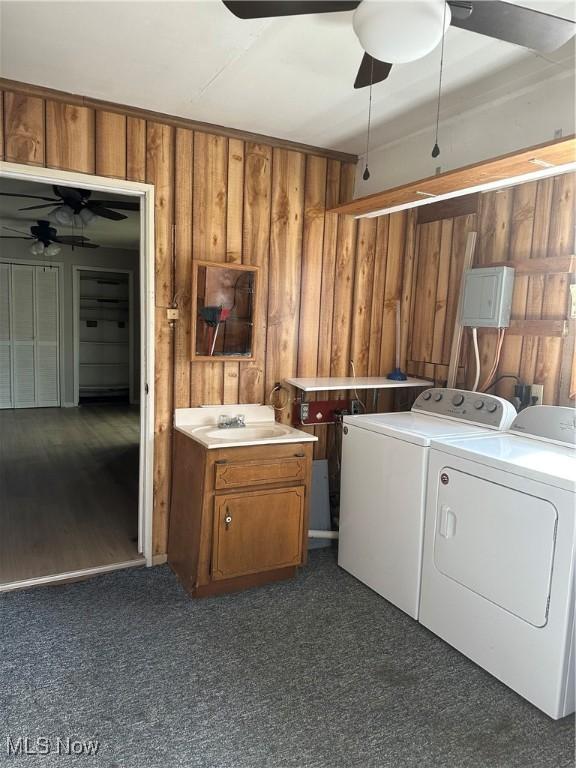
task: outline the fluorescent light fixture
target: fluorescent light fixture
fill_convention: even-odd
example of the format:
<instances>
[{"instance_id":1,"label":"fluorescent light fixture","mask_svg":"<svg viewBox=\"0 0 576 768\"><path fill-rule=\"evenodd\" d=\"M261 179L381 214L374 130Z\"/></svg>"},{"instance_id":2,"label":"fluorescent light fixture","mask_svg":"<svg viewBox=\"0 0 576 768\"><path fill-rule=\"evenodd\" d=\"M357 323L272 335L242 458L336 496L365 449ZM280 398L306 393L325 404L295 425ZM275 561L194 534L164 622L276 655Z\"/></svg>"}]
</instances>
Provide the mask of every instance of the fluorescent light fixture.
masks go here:
<instances>
[{"instance_id":1,"label":"fluorescent light fixture","mask_svg":"<svg viewBox=\"0 0 576 768\"><path fill-rule=\"evenodd\" d=\"M560 175L576 171L576 162L572 162L555 166L548 166L532 172L456 190L447 193L435 195L417 190L416 195L432 195L423 199L411 201L364 214L355 215L356 219L377 217L430 204L476 193L496 190L552 176Z\"/></svg>"}]
</instances>

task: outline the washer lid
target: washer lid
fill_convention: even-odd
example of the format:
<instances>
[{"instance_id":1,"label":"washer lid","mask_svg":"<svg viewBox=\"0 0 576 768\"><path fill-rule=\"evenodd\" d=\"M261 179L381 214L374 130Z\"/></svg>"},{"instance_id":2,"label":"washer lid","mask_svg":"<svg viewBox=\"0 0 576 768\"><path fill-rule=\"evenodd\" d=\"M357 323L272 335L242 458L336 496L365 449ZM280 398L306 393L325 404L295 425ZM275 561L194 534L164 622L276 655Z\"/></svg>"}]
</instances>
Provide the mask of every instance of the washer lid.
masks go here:
<instances>
[{"instance_id":1,"label":"washer lid","mask_svg":"<svg viewBox=\"0 0 576 768\"><path fill-rule=\"evenodd\" d=\"M421 414L410 411L393 413L371 414L344 417L344 423L385 435L421 446L429 446L432 440L447 437L456 437L492 435L492 431L486 428L459 421Z\"/></svg>"},{"instance_id":2,"label":"washer lid","mask_svg":"<svg viewBox=\"0 0 576 768\"><path fill-rule=\"evenodd\" d=\"M510 433L492 433L481 439L460 439L441 438L433 441L431 448L488 466L571 491L576 493L576 449Z\"/></svg>"}]
</instances>

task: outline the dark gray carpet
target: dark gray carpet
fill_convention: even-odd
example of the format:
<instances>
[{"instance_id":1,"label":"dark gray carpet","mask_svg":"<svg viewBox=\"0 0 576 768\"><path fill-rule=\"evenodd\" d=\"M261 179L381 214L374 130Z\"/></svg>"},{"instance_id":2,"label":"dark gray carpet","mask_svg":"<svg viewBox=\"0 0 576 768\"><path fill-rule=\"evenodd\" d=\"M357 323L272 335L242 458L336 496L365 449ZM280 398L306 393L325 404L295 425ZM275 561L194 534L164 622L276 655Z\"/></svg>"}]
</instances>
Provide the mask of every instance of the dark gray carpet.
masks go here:
<instances>
[{"instance_id":1,"label":"dark gray carpet","mask_svg":"<svg viewBox=\"0 0 576 768\"><path fill-rule=\"evenodd\" d=\"M0 766L88 766L144 768L560 768L573 765L573 719L554 722L336 566L331 550L316 551L297 580L222 598L193 601L186 596L167 567L117 572L80 583L9 594L0 599ZM53 753L47 756L11 757L6 754L6 737L51 737L55 749L56 738L98 739L101 745L97 757L67 757Z\"/></svg>"}]
</instances>

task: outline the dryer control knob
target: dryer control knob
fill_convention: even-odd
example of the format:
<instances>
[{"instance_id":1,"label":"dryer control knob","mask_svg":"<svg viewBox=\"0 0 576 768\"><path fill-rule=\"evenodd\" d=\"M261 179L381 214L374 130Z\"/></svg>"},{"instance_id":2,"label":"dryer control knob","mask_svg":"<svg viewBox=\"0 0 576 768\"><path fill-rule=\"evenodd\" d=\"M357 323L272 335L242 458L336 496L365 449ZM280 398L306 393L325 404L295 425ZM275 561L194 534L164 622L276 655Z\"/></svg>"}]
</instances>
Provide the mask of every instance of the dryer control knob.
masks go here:
<instances>
[{"instance_id":1,"label":"dryer control knob","mask_svg":"<svg viewBox=\"0 0 576 768\"><path fill-rule=\"evenodd\" d=\"M475 409L480 410L484 407L484 401L479 399L475 401L474 406Z\"/></svg>"},{"instance_id":2,"label":"dryer control knob","mask_svg":"<svg viewBox=\"0 0 576 768\"><path fill-rule=\"evenodd\" d=\"M422 399L426 401L430 400L431 396L431 392L427 390L422 393Z\"/></svg>"},{"instance_id":3,"label":"dryer control knob","mask_svg":"<svg viewBox=\"0 0 576 768\"><path fill-rule=\"evenodd\" d=\"M494 413L497 409L498 407L498 403L494 402L489 402L486 406L487 411L490 413Z\"/></svg>"},{"instance_id":4,"label":"dryer control knob","mask_svg":"<svg viewBox=\"0 0 576 768\"><path fill-rule=\"evenodd\" d=\"M437 402L441 401L443 397L442 393L439 392L434 395L434 400Z\"/></svg>"},{"instance_id":5,"label":"dryer control knob","mask_svg":"<svg viewBox=\"0 0 576 768\"><path fill-rule=\"evenodd\" d=\"M452 401L453 405L455 406L459 406L463 403L465 398L462 394L457 394L453 396Z\"/></svg>"}]
</instances>

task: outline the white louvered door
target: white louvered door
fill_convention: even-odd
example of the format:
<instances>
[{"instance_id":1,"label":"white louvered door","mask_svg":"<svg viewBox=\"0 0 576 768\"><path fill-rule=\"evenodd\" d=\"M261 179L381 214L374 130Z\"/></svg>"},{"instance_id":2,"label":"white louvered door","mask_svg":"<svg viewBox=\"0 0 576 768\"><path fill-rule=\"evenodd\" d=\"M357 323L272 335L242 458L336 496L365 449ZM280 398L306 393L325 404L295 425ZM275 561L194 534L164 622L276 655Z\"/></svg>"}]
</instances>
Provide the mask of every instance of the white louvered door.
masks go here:
<instances>
[{"instance_id":1,"label":"white louvered door","mask_svg":"<svg viewBox=\"0 0 576 768\"><path fill-rule=\"evenodd\" d=\"M10 276L11 272L9 264L0 263L0 408L11 408L13 403L12 392L12 356L10 322Z\"/></svg>"},{"instance_id":2,"label":"white louvered door","mask_svg":"<svg viewBox=\"0 0 576 768\"><path fill-rule=\"evenodd\" d=\"M59 359L59 316L58 269L39 266L19 264L0 264L0 408L14 407L19 408L60 406Z\"/></svg>"},{"instance_id":3,"label":"white louvered door","mask_svg":"<svg viewBox=\"0 0 576 768\"><path fill-rule=\"evenodd\" d=\"M36 357L35 361L36 379L36 404L41 407L54 406L60 406L59 379L59 351L58 347L59 329L58 271L54 269L47 269L36 266L35 314L36 324Z\"/></svg>"}]
</instances>

